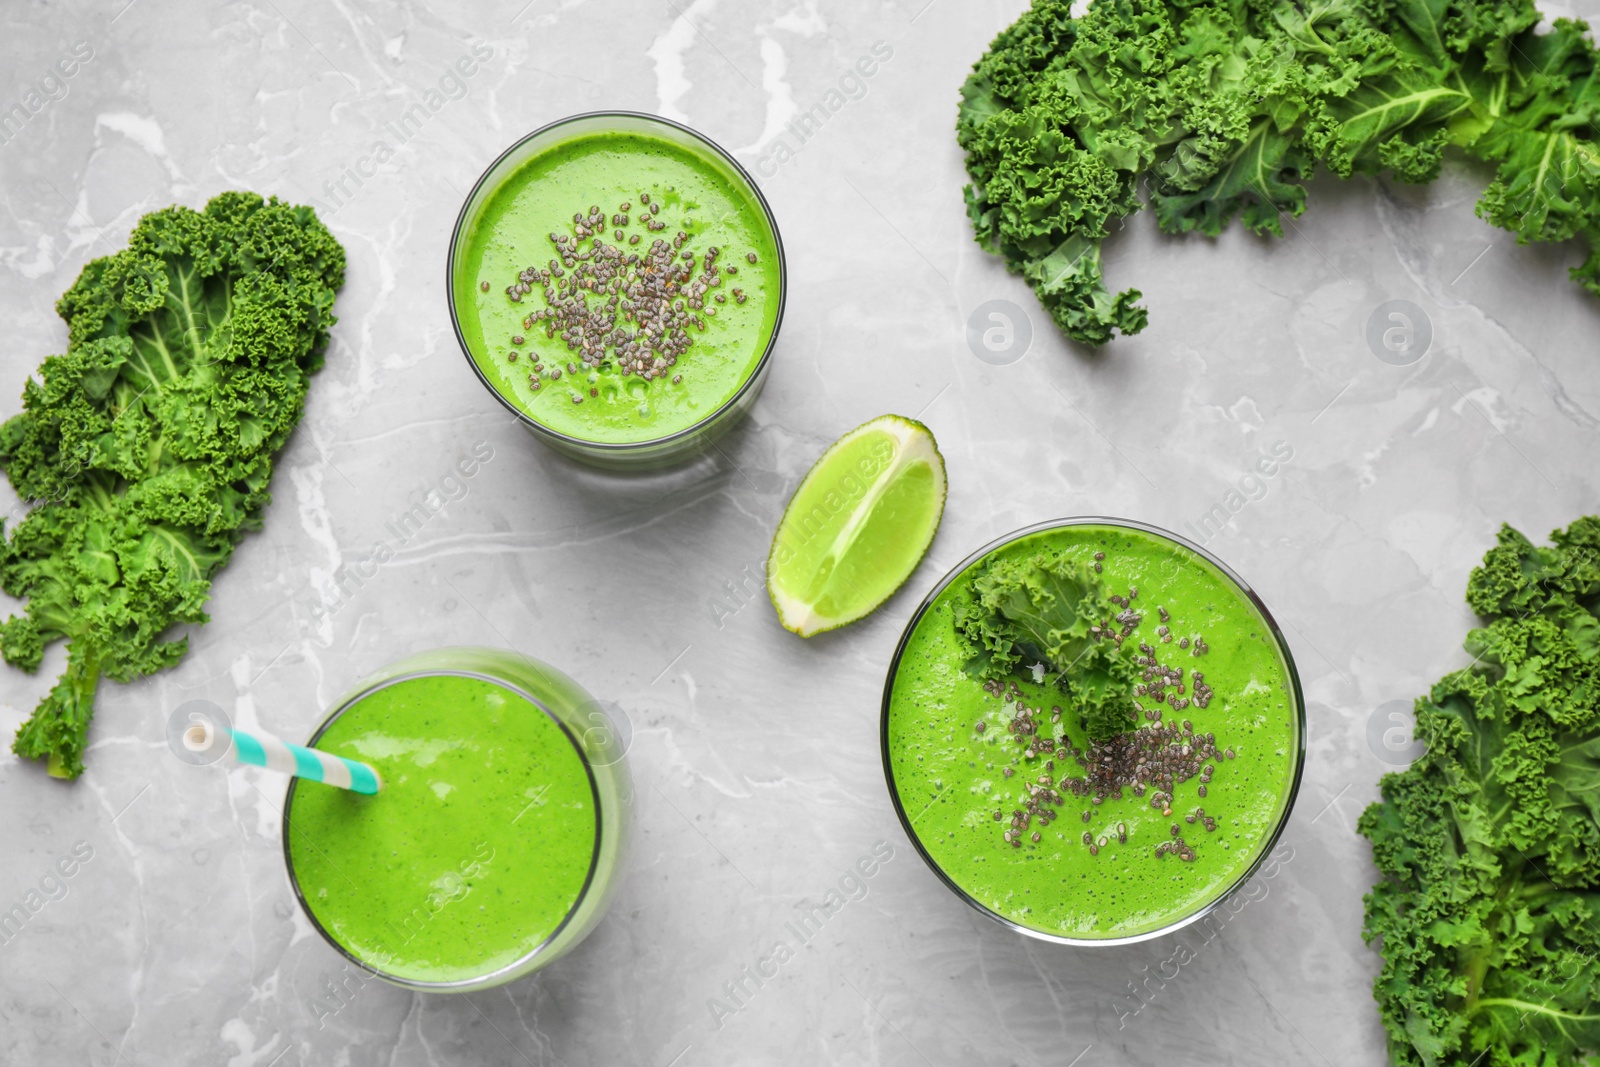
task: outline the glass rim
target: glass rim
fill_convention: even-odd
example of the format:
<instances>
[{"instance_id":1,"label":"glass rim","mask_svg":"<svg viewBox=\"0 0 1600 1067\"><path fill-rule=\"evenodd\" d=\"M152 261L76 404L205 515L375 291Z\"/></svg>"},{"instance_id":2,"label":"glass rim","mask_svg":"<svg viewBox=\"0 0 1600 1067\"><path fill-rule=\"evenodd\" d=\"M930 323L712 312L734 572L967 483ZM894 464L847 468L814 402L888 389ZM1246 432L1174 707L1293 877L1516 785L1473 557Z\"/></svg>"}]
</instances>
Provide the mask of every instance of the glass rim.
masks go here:
<instances>
[{"instance_id":1,"label":"glass rim","mask_svg":"<svg viewBox=\"0 0 1600 1067\"><path fill-rule=\"evenodd\" d=\"M325 942L367 974L406 988L424 992L448 992L469 991L509 980L524 972L528 964L549 948L576 916L590 892L599 867L604 837L604 812L594 767L570 728L539 699L520 686L477 670L432 669L406 672L361 688L330 711L304 744L313 748L324 733L347 711L376 692L402 682L443 675L476 679L508 689L537 708L560 729L576 752L585 771L595 809L594 840L587 873L571 907L547 937L527 953L498 968L473 977L440 981L409 978L377 967L353 953L327 930L309 905L296 875L291 846L291 809L299 778L289 778L282 813L282 844L288 880L299 907Z\"/></svg>"},{"instance_id":2,"label":"glass rim","mask_svg":"<svg viewBox=\"0 0 1600 1067\"><path fill-rule=\"evenodd\" d=\"M470 368L491 394L527 428L559 445L578 450L615 455L658 450L703 431L737 405L764 377L779 337L787 300L787 269L785 249L775 215L763 191L746 168L717 142L687 125L657 114L628 110L605 109L576 113L545 124L517 139L490 162L465 196L450 236L446 266L446 294L453 334ZM496 169L527 143L571 123L608 118L634 119L669 127L701 143L735 172L747 185L762 213L777 252L778 294L776 314L760 358L733 393L713 411L684 429L644 441L602 442L576 437L551 428L522 410L501 392L479 366L462 331L453 287L459 243L474 202Z\"/></svg>"},{"instance_id":3,"label":"glass rim","mask_svg":"<svg viewBox=\"0 0 1600 1067\"><path fill-rule=\"evenodd\" d=\"M1291 816L1301 783L1306 755L1306 724L1305 703L1299 675L1286 638L1264 601L1240 575L1204 547L1154 524L1111 516L1079 516L1042 521L1014 530L987 543L954 565L922 600L906 624L892 656L883 691L880 714L880 751L886 783L899 823L924 863L954 895L984 916L1024 936L1056 944L1083 947L1125 946L1162 937L1194 924L1214 912L1250 880L1273 851ZM1261 615L1284 663L1293 700L1296 735L1292 769L1283 806L1254 861L1217 895L1191 912L1157 928L1123 936L1103 938L1076 937L1035 929L990 909L959 884L929 854L906 811L896 786L889 744L889 722L894 683L903 655L920 622L940 595L974 564L1001 548L1035 534L1076 526L1106 526L1130 529L1168 540L1194 553L1229 579Z\"/></svg>"}]
</instances>

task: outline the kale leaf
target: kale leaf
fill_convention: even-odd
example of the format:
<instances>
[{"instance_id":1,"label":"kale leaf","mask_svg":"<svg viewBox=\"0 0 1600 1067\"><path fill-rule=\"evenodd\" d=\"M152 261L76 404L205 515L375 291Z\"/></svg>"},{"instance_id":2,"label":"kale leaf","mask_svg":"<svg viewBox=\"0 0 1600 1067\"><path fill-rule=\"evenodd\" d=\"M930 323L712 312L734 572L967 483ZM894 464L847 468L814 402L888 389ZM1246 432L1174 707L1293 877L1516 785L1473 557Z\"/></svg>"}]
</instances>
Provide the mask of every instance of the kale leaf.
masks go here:
<instances>
[{"instance_id":1,"label":"kale leaf","mask_svg":"<svg viewBox=\"0 0 1600 1067\"><path fill-rule=\"evenodd\" d=\"M998 35L963 86L956 133L972 180L964 195L978 242L1027 279L1054 320L1073 339L1093 346L1142 329L1148 320L1137 289L1112 294L1102 277L1101 242L1139 208L1142 184L1163 232L1218 234L1236 217L1252 232L1282 236L1282 218L1300 216L1307 204L1303 182L1320 165L1337 175L1388 173L1405 182L1432 181L1449 147L1496 166L1493 179L1476 207L1482 219L1515 232L1519 243L1586 237L1591 255L1571 273L1581 285L1600 296L1600 64L1584 23L1559 18L1546 33L1530 0L1093 0L1079 18L1071 15L1072 0L1035 0L1027 13Z\"/></svg>"},{"instance_id":2,"label":"kale leaf","mask_svg":"<svg viewBox=\"0 0 1600 1067\"><path fill-rule=\"evenodd\" d=\"M1416 703L1416 729L1428 749L1409 769L1383 778L1381 799L1358 821L1384 877L1367 895L1364 937L1380 945L1384 960L1375 988L1394 1064L1447 1067L1576 1064L1600 1053L1600 660L1600 518L1586 517L1553 535L1554 546L1540 549L1508 526L1468 582L1467 600L1487 623L1467 637L1473 664L1446 676Z\"/></svg>"},{"instance_id":3,"label":"kale leaf","mask_svg":"<svg viewBox=\"0 0 1600 1067\"><path fill-rule=\"evenodd\" d=\"M0 426L0 466L32 509L8 536L0 524L0 589L27 601L27 613L0 623L0 652L11 665L36 671L49 641L68 640L67 671L16 734L12 750L26 758L46 758L53 776L79 775L99 677L125 682L174 664L187 650L187 638L163 639L174 624L204 622L211 580L246 531L260 526L274 455L300 419L311 374L321 366L345 265L344 251L311 210L239 191L212 198L202 213L176 206L143 217L122 252L89 262L56 307L70 330L66 353L46 358L23 392L23 411Z\"/></svg>"},{"instance_id":4,"label":"kale leaf","mask_svg":"<svg viewBox=\"0 0 1600 1067\"><path fill-rule=\"evenodd\" d=\"M953 600L955 627L967 644L969 669L983 679L999 681L1019 676L1038 663L1044 677L1025 676L1057 687L1090 740L1104 741L1135 726L1134 692L1138 671L1101 623L1109 613L1101 581L1084 566L1045 552L1026 558L1003 557L986 563L966 584L967 596Z\"/></svg>"}]
</instances>

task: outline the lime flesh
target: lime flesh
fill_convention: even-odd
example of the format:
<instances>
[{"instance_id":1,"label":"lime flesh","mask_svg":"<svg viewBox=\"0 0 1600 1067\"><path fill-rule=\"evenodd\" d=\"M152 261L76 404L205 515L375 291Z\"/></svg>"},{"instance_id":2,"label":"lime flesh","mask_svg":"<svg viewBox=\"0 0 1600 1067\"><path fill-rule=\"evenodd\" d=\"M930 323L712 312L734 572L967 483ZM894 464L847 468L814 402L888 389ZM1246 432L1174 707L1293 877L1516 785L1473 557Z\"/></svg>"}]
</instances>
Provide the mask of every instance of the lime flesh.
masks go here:
<instances>
[{"instance_id":1,"label":"lime flesh","mask_svg":"<svg viewBox=\"0 0 1600 1067\"><path fill-rule=\"evenodd\" d=\"M909 578L930 545L940 522L946 494L946 469L931 432L918 421L887 414L855 428L832 445L807 474L791 500L779 524L768 561L768 590L783 626L806 637L856 621L879 607Z\"/></svg>"}]
</instances>

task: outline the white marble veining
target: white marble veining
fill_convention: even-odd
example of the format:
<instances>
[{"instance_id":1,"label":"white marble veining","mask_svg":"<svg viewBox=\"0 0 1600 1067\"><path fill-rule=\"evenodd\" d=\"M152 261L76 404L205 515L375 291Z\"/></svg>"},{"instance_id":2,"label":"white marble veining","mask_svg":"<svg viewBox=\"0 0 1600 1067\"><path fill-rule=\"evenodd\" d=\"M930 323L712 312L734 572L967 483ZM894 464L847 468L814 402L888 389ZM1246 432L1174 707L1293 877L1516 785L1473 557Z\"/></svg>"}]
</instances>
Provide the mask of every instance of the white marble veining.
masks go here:
<instances>
[{"instance_id":1,"label":"white marble veining","mask_svg":"<svg viewBox=\"0 0 1600 1067\"><path fill-rule=\"evenodd\" d=\"M956 89L987 40L1019 12L1021 0L553 0L419 4L251 0L225 5L72 2L0 15L0 107L19 100L81 42L92 55L0 149L0 305L9 326L0 368L0 415L14 413L24 378L65 339L52 305L88 258L113 251L142 212L239 186L319 205L351 258L329 358L275 477L266 526L237 551L181 666L131 685L103 684L86 776L70 786L0 755L0 910L24 899L74 847L91 854L0 951L0 1062L20 1064L432 1065L959 1064L1381 1063L1383 1039L1368 989L1378 961L1360 939L1361 896L1375 873L1352 824L1385 768L1366 743L1369 715L1463 662L1465 576L1504 520L1537 537L1596 507L1600 304L1566 280L1575 248L1525 248L1472 216L1483 170L1454 162L1432 187L1320 179L1288 238L1168 239L1139 217L1107 249L1111 284L1143 288L1153 323L1094 355L1063 342L1021 283L973 244L961 206L962 162L952 134ZM1123 514L1180 529L1204 516L1279 441L1293 456L1209 543L1256 586L1289 632L1310 704L1309 766L1281 859L1211 942L1189 934L1124 949L1076 952L1023 941L964 908L925 870L900 831L884 787L876 738L882 676L903 622L945 568L985 541L1035 519L1078 513ZM279 856L280 783L251 770L193 769L170 757L161 738L168 711L188 698L214 699L242 723L296 739L343 688L401 654L450 643L507 644L551 661L629 713L641 803L631 872L610 915L575 954L530 980L468 998L422 997L351 977L295 910ZM463 194L488 160L524 131L566 114L605 106L663 112L737 149L774 203L788 247L792 296L773 375L750 421L712 458L654 478L620 479L572 466L528 439L470 375L449 331L442 284L445 243ZM759 588L760 565L782 503L826 441L888 410L926 420L949 460L950 502L930 558L879 615L805 643L780 630ZM1367 314L1389 299L1413 300L1432 320L1432 350L1409 368L1380 363L1363 340ZM1000 297L1029 310L1033 348L1009 367L980 363L963 339L971 310ZM385 528L481 441L494 451L466 490L402 545ZM894 855L808 942L787 925L881 841ZM0 666L0 734L8 739L61 668L59 647L36 678ZM889 54L817 131L790 126L880 43ZM342 600L332 592L342 572L387 539L396 555ZM726 990L785 943L777 977L735 1001ZM432 91L440 105L404 139L393 124ZM476 44L492 52L471 78L448 73Z\"/></svg>"}]
</instances>

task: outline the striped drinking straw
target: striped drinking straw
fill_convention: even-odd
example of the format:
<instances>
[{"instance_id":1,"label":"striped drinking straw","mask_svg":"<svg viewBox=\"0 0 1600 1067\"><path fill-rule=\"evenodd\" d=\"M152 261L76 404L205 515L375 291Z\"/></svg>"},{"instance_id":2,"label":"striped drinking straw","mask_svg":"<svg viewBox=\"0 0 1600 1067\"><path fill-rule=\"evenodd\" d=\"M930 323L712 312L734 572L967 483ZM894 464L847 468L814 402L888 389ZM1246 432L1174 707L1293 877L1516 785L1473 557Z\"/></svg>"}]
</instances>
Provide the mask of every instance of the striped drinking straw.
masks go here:
<instances>
[{"instance_id":1,"label":"striped drinking straw","mask_svg":"<svg viewBox=\"0 0 1600 1067\"><path fill-rule=\"evenodd\" d=\"M257 766L368 795L376 794L383 784L375 768L365 763L231 727L221 727L220 731L228 735L226 754L240 763ZM182 737L184 747L195 753L204 753L223 742L217 729L210 722L198 721L187 727Z\"/></svg>"}]
</instances>

